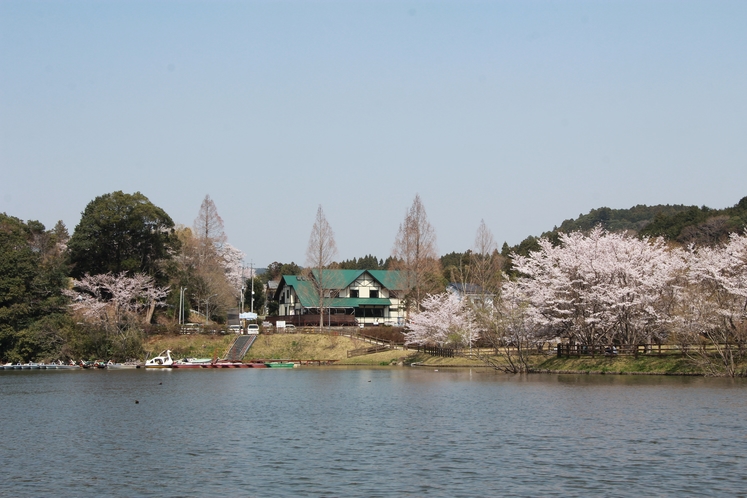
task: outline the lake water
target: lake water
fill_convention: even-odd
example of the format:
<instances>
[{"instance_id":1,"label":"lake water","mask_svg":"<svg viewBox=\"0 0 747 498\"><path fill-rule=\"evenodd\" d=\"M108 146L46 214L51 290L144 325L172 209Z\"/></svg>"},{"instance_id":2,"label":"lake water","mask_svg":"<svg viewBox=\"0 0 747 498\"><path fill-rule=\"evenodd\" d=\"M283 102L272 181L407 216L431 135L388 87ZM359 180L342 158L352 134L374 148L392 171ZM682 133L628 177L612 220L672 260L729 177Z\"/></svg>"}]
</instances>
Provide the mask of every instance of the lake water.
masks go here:
<instances>
[{"instance_id":1,"label":"lake water","mask_svg":"<svg viewBox=\"0 0 747 498\"><path fill-rule=\"evenodd\" d=\"M330 368L157 371L0 371L0 496L22 496L306 496L387 497L394 496L744 496L747 492L747 381L679 377L535 375L512 376L479 370L400 368Z\"/></svg>"}]
</instances>

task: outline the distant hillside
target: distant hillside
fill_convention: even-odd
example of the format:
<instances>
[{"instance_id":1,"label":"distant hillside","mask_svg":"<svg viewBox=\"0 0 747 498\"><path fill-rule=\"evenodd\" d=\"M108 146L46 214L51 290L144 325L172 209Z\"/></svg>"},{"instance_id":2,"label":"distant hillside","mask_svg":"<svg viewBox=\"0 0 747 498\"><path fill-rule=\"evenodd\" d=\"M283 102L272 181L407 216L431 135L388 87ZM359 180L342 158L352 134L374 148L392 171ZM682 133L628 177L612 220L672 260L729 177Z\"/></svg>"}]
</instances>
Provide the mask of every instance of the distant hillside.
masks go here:
<instances>
[{"instance_id":1,"label":"distant hillside","mask_svg":"<svg viewBox=\"0 0 747 498\"><path fill-rule=\"evenodd\" d=\"M687 245L693 243L699 245L709 245L725 241L729 234L735 232L742 232L747 226L747 197L743 197L735 206L719 210L711 209L705 206L699 208L694 206L685 211L668 215L658 215L638 233L643 236L660 236Z\"/></svg>"},{"instance_id":2,"label":"distant hillside","mask_svg":"<svg viewBox=\"0 0 747 498\"><path fill-rule=\"evenodd\" d=\"M699 245L710 245L724 241L730 233L743 231L747 225L747 197L743 197L735 206L719 210L705 207L678 205L660 205L654 206L638 205L628 209L613 209L606 207L591 210L588 214L582 214L576 219L566 220L541 236L556 242L560 233L579 231L585 232L600 224L610 232L628 231L643 236L657 236L686 245L693 243ZM523 255L538 249L537 237L529 236L516 246L510 247L505 243L501 252L505 256L513 252Z\"/></svg>"},{"instance_id":3,"label":"distant hillside","mask_svg":"<svg viewBox=\"0 0 747 498\"><path fill-rule=\"evenodd\" d=\"M591 210L588 214L581 214L578 218L566 220L552 231L567 233L577 231L588 231L600 224L610 232L629 231L639 232L657 217L667 217L688 211L696 206L674 205L660 205L654 206L638 205L628 209L613 209L606 207Z\"/></svg>"}]
</instances>

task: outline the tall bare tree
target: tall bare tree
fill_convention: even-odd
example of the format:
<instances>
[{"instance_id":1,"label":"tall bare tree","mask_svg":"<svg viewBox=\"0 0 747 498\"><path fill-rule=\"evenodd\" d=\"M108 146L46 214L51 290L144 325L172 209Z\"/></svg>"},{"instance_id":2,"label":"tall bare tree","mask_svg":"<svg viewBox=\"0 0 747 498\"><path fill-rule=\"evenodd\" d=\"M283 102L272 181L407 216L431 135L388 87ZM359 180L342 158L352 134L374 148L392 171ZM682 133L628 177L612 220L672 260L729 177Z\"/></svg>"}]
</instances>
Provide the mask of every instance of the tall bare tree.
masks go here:
<instances>
[{"instance_id":1,"label":"tall bare tree","mask_svg":"<svg viewBox=\"0 0 747 498\"><path fill-rule=\"evenodd\" d=\"M501 280L502 257L498 252L496 243L492 233L482 219L476 234L470 266L472 283L477 286L477 291L480 295L482 304L486 304L486 301L497 294L500 288Z\"/></svg>"},{"instance_id":2,"label":"tall bare tree","mask_svg":"<svg viewBox=\"0 0 747 498\"><path fill-rule=\"evenodd\" d=\"M193 225L193 232L185 229L182 234L183 247L181 261L187 264L189 279L183 283L189 288L198 310L204 310L207 319L213 314L222 315L229 307L236 306L242 282L230 281L232 275L239 274L240 281L242 253L228 244L223 221L219 214L214 201L207 194L202 202Z\"/></svg>"},{"instance_id":3,"label":"tall bare tree","mask_svg":"<svg viewBox=\"0 0 747 498\"><path fill-rule=\"evenodd\" d=\"M408 291L406 298L408 307L420 311L421 303L427 292L438 292L440 273L440 263L437 255L435 231L427 218L426 212L419 195L416 194L413 204L407 212L404 220L399 229L392 252L394 268L402 271L405 279L405 287Z\"/></svg>"},{"instance_id":4,"label":"tall bare tree","mask_svg":"<svg viewBox=\"0 0 747 498\"><path fill-rule=\"evenodd\" d=\"M197 218L194 221L194 235L201 245L199 257L204 261L212 255L212 249L220 248L227 240L224 229L224 224L222 219L218 213L216 205L209 195L206 195L200 207Z\"/></svg>"},{"instance_id":5,"label":"tall bare tree","mask_svg":"<svg viewBox=\"0 0 747 498\"><path fill-rule=\"evenodd\" d=\"M324 269L330 265L337 254L337 249L334 237L334 233L325 216L321 205L319 205L307 248L306 257L307 266L316 271L316 278L309 276L315 287L318 293L319 298L320 330L323 326L323 320L324 302L329 286L325 279L325 274Z\"/></svg>"}]
</instances>

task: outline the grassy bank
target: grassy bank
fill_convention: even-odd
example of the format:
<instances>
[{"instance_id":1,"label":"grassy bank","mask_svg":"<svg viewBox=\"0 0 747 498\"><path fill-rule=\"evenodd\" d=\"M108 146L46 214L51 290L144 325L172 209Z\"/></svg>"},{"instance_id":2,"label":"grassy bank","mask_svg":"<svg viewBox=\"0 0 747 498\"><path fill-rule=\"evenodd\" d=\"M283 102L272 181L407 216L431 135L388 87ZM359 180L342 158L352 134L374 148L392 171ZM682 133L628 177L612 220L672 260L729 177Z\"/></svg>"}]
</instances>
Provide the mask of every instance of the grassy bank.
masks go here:
<instances>
[{"instance_id":1,"label":"grassy bank","mask_svg":"<svg viewBox=\"0 0 747 498\"><path fill-rule=\"evenodd\" d=\"M370 346L368 342L347 337L318 334L280 334L268 335L260 334L245 357L244 361L258 360L262 359L269 360L285 359L294 360L336 360L336 364L347 365L383 365L403 363L411 352L399 350L387 351L347 359L347 351ZM236 336L232 335L196 335L162 336L155 335L148 338L144 346L151 356L170 348L173 357L224 357Z\"/></svg>"},{"instance_id":2,"label":"grassy bank","mask_svg":"<svg viewBox=\"0 0 747 498\"><path fill-rule=\"evenodd\" d=\"M394 350L347 358L348 351L371 346L368 342L348 337L319 334L284 334L266 335L261 333L243 360L334 360L337 365L406 365L415 364L427 367L470 367L477 368L487 366L480 361L462 357L450 358L440 358L412 351ZM531 368L537 372L573 372L621 374L704 375L708 373L687 358L679 355L598 357L582 357L561 358L545 355L534 355L530 357ZM179 336L150 336L145 344L145 348L152 356L165 349L171 349L173 357L224 357L236 335L183 335ZM506 364L505 357L497 356L490 359L498 367Z\"/></svg>"},{"instance_id":3,"label":"grassy bank","mask_svg":"<svg viewBox=\"0 0 747 498\"><path fill-rule=\"evenodd\" d=\"M235 336L223 335L196 335L154 335L147 338L143 346L146 352L152 357L167 349L172 350L172 357L176 358L191 357L216 357L220 358L224 357Z\"/></svg>"},{"instance_id":4,"label":"grassy bank","mask_svg":"<svg viewBox=\"0 0 747 498\"><path fill-rule=\"evenodd\" d=\"M640 356L636 358L632 356L608 357L559 358L555 357L547 358L539 358L532 362L533 368L538 371L563 371L628 374L632 373L655 374L684 375L705 374L699 369L687 358L679 355L664 355L662 356Z\"/></svg>"}]
</instances>

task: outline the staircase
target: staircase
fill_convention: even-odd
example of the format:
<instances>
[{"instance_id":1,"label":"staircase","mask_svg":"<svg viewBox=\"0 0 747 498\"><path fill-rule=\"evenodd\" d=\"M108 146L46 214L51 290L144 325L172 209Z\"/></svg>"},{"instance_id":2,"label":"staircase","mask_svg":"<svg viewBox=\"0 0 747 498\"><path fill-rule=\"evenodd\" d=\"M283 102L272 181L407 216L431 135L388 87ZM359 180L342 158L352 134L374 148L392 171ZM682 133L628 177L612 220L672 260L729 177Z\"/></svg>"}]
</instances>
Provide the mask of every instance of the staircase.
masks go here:
<instances>
[{"instance_id":1,"label":"staircase","mask_svg":"<svg viewBox=\"0 0 747 498\"><path fill-rule=\"evenodd\" d=\"M229 361L242 361L248 350L256 339L258 335L239 335L229 349L225 359Z\"/></svg>"}]
</instances>

